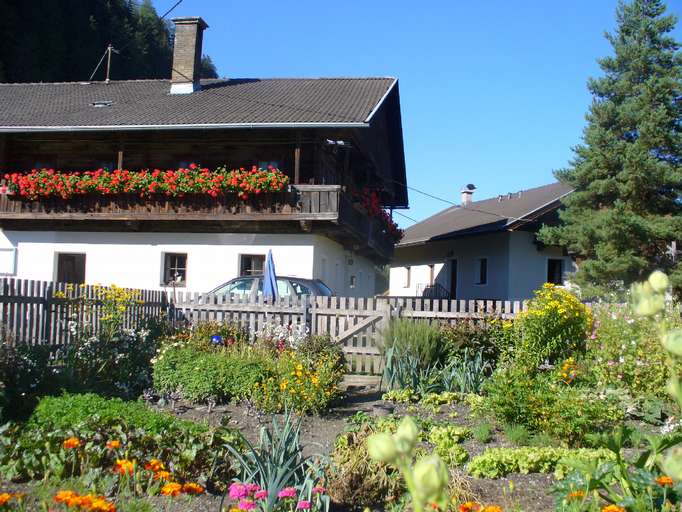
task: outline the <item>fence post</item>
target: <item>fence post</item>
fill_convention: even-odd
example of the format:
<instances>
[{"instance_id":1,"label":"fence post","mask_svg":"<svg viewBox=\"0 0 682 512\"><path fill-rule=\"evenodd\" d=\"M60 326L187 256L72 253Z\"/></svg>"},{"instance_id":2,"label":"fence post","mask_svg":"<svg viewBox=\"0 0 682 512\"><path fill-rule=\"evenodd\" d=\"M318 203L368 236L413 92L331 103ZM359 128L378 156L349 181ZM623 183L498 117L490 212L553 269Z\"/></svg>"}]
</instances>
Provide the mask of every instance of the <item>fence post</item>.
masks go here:
<instances>
[{"instance_id":1,"label":"fence post","mask_svg":"<svg viewBox=\"0 0 682 512\"><path fill-rule=\"evenodd\" d=\"M43 313L43 324L44 342L49 345L51 344L52 328L52 299L54 287L53 282L49 282L45 288L44 295L42 298L44 302Z\"/></svg>"}]
</instances>

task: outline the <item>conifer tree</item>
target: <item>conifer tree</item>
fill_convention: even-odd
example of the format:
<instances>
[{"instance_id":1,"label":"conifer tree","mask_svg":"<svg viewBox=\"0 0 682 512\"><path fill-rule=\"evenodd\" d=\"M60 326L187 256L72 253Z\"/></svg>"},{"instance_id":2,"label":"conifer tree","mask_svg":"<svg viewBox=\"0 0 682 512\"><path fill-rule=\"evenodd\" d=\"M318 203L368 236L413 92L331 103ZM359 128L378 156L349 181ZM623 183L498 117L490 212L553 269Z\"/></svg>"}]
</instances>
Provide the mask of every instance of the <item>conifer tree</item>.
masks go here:
<instances>
[{"instance_id":1,"label":"conifer tree","mask_svg":"<svg viewBox=\"0 0 682 512\"><path fill-rule=\"evenodd\" d=\"M540 236L545 243L564 245L576 256L579 268L574 280L587 291L598 292L622 287L643 279L654 269L662 269L669 273L678 293L682 287L682 264L670 249L672 242L682 240L682 57L679 44L670 34L678 19L667 13L665 4L659 0L634 0L617 6L617 31L606 36L615 54L598 60L604 76L588 80L588 88L594 97L586 118L588 122L583 134L583 142L575 147L570 167L555 173L559 180L572 186L575 192L565 197L560 226L542 228Z\"/></svg>"}]
</instances>

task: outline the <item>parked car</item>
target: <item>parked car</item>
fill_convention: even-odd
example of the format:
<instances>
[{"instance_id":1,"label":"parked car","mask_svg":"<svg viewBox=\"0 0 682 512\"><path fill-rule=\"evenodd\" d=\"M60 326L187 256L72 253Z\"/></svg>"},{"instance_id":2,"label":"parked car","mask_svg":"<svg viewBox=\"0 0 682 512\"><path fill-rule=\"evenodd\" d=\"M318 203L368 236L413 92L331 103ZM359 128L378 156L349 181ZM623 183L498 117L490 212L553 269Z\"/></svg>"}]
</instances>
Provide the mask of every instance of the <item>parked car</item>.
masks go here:
<instances>
[{"instance_id":1,"label":"parked car","mask_svg":"<svg viewBox=\"0 0 682 512\"><path fill-rule=\"evenodd\" d=\"M319 296L332 296L334 292L324 283L318 279L305 279L296 277L276 276L278 294L280 297L295 296L300 297L304 295ZM208 293L220 295L227 294L256 296L262 294L263 286L263 282L262 275L254 275L250 276L235 278L213 289Z\"/></svg>"}]
</instances>

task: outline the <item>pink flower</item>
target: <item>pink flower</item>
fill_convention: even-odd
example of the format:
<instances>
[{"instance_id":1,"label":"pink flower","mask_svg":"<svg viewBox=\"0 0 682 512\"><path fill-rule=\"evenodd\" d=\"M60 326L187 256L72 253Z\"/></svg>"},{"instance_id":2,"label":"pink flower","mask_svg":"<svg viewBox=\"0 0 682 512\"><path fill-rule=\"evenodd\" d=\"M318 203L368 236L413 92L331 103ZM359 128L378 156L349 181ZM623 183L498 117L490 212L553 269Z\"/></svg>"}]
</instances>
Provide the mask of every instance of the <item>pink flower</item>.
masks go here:
<instances>
[{"instance_id":1,"label":"pink flower","mask_svg":"<svg viewBox=\"0 0 682 512\"><path fill-rule=\"evenodd\" d=\"M257 500L262 500L267 498L268 494L269 493L265 490L260 490L256 492L255 491L254 498Z\"/></svg>"},{"instance_id":2,"label":"pink flower","mask_svg":"<svg viewBox=\"0 0 682 512\"><path fill-rule=\"evenodd\" d=\"M241 510L252 510L256 508L256 504L253 501L245 499L241 499L239 502L238 507Z\"/></svg>"},{"instance_id":3,"label":"pink flower","mask_svg":"<svg viewBox=\"0 0 682 512\"><path fill-rule=\"evenodd\" d=\"M254 493L260 490L260 486L258 484L250 483L251 484L246 484L246 489L249 495L250 494Z\"/></svg>"},{"instance_id":4,"label":"pink flower","mask_svg":"<svg viewBox=\"0 0 682 512\"><path fill-rule=\"evenodd\" d=\"M229 488L229 498L235 500L247 497L248 493L247 489L245 485L240 483L232 483Z\"/></svg>"},{"instance_id":5,"label":"pink flower","mask_svg":"<svg viewBox=\"0 0 682 512\"><path fill-rule=\"evenodd\" d=\"M302 500L297 503L296 509L299 510L309 510L311 507L311 503L310 501Z\"/></svg>"},{"instance_id":6,"label":"pink flower","mask_svg":"<svg viewBox=\"0 0 682 512\"><path fill-rule=\"evenodd\" d=\"M322 494L326 493L326 488L321 486L314 486L312 490L312 494Z\"/></svg>"},{"instance_id":7,"label":"pink flower","mask_svg":"<svg viewBox=\"0 0 682 512\"><path fill-rule=\"evenodd\" d=\"M296 496L296 489L293 487L288 487L283 489L277 494L278 498L291 498Z\"/></svg>"}]
</instances>

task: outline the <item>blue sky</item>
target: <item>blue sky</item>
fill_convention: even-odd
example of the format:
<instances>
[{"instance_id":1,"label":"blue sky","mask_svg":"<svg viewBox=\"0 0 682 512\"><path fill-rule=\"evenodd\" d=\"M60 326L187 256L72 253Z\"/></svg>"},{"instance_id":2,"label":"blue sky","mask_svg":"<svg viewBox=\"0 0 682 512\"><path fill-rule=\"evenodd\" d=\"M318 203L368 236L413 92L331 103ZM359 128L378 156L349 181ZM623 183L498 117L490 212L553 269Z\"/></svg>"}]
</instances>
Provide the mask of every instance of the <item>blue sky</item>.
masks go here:
<instances>
[{"instance_id":1,"label":"blue sky","mask_svg":"<svg viewBox=\"0 0 682 512\"><path fill-rule=\"evenodd\" d=\"M221 77L395 76L399 78L408 180L409 185L453 201L459 201L459 191L465 183L475 183L479 199L553 182L552 170L566 166L571 156L571 147L579 142L590 97L586 88L587 77L599 75L596 59L611 52L603 33L614 28L616 0L507 0L469 1L347 0L339 3L316 0L278 1L184 0L171 16L202 16L211 27L205 32L204 51L211 56ZM410 190L410 209L403 213L420 220L448 206ZM153 0L160 15L177 0ZM668 10L682 15L682 0L668 0ZM413 223L397 215L396 220L405 228ZM682 39L679 25L675 37Z\"/></svg>"}]
</instances>

